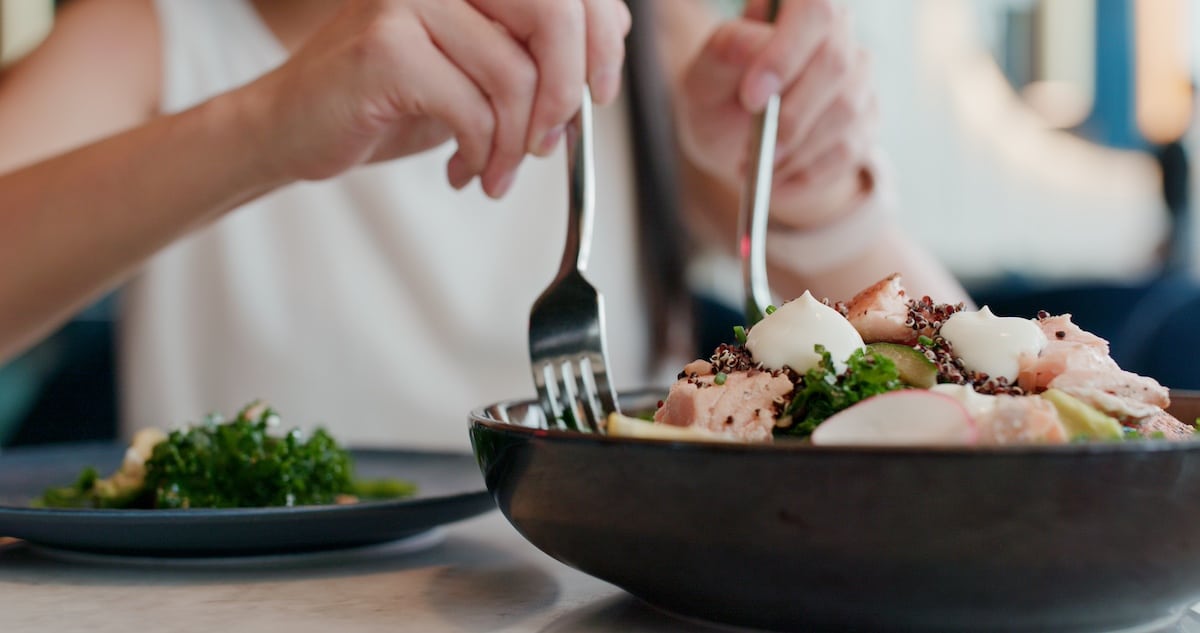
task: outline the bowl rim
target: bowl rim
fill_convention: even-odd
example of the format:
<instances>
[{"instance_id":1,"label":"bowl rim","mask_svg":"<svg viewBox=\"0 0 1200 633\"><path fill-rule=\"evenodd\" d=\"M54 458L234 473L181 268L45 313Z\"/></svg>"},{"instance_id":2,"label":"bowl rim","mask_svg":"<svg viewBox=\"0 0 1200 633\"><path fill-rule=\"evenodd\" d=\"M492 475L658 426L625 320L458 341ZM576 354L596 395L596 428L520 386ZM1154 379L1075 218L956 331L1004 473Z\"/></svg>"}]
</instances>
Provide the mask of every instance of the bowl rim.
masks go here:
<instances>
[{"instance_id":1,"label":"bowl rim","mask_svg":"<svg viewBox=\"0 0 1200 633\"><path fill-rule=\"evenodd\" d=\"M1061 444L1025 444L972 446L950 445L892 446L817 446L803 440L778 440L771 442L736 442L651 438L616 437L587 432L538 428L499 420L489 414L490 410L536 406L536 398L524 397L503 400L473 408L468 415L470 429L482 428L516 437L560 443L569 443L619 447L653 447L721 453L750 454L791 454L815 456L911 456L944 457L1018 456L1071 458L1085 456L1172 454L1200 451L1200 430L1194 438L1179 440L1146 438L1130 441L1084 441ZM619 400L643 398L666 393L666 388L643 388L620 391ZM1200 391L1172 390L1182 397L1200 399Z\"/></svg>"}]
</instances>

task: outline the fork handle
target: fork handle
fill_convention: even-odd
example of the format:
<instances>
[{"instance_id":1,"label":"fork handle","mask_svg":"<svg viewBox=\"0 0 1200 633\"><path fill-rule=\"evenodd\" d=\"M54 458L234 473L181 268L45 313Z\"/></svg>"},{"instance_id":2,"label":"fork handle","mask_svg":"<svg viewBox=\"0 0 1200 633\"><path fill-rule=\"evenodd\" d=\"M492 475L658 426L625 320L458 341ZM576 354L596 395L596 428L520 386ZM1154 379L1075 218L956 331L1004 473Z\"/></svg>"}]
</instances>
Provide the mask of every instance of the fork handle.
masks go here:
<instances>
[{"instance_id":1,"label":"fork handle","mask_svg":"<svg viewBox=\"0 0 1200 633\"><path fill-rule=\"evenodd\" d=\"M747 325L752 325L763 317L768 305L772 303L766 265L766 237L772 185L780 100L777 95L770 98L763 113L756 115L752 126L753 144L751 148L751 163L739 213L738 251L742 263L743 283L745 294Z\"/></svg>"},{"instance_id":2,"label":"fork handle","mask_svg":"<svg viewBox=\"0 0 1200 633\"><path fill-rule=\"evenodd\" d=\"M569 207L566 242L558 277L562 278L575 271L585 271L590 253L593 228L595 198L594 142L592 100L589 88L585 85L583 89L581 107L566 127L566 153L568 169L568 187Z\"/></svg>"},{"instance_id":3,"label":"fork handle","mask_svg":"<svg viewBox=\"0 0 1200 633\"><path fill-rule=\"evenodd\" d=\"M748 327L762 319L772 301L766 266L766 237L776 149L780 97L774 94L768 101L763 111L754 117L751 130L750 164L740 203L737 247L742 269L746 319ZM780 0L772 0L768 5L767 22L774 23L780 8Z\"/></svg>"}]
</instances>

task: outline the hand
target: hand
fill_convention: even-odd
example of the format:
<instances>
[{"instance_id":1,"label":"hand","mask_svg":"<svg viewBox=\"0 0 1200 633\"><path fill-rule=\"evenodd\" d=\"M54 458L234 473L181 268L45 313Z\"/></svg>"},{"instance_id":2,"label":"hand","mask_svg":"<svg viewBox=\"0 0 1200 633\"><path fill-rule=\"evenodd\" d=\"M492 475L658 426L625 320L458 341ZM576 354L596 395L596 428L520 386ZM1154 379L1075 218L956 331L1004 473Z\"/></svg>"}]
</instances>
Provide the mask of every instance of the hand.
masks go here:
<instances>
[{"instance_id":1,"label":"hand","mask_svg":"<svg viewBox=\"0 0 1200 633\"><path fill-rule=\"evenodd\" d=\"M243 96L260 119L263 139L281 179L319 179L333 176L355 165L415 154L455 138L459 147L447 166L449 183L460 189L478 176L487 194L497 198L507 191L525 154L547 155L554 149L567 122L579 107L585 80L598 104L613 100L618 91L624 52L623 39L630 26L630 15L621 0L352 0L280 68L247 87Z\"/></svg>"},{"instance_id":2,"label":"hand","mask_svg":"<svg viewBox=\"0 0 1200 633\"><path fill-rule=\"evenodd\" d=\"M869 60L866 52L854 41L849 16L833 7L829 0L784 0L774 26L763 22L767 2L751 0L743 17L720 25L685 71L679 101L680 140L684 153L698 168L732 187L739 187L745 176L752 113L761 112L771 94L782 94L772 197L772 218L796 227L816 226L830 221L853 196L870 187L870 179L864 176L867 156L873 146L877 106L869 81Z\"/></svg>"}]
</instances>

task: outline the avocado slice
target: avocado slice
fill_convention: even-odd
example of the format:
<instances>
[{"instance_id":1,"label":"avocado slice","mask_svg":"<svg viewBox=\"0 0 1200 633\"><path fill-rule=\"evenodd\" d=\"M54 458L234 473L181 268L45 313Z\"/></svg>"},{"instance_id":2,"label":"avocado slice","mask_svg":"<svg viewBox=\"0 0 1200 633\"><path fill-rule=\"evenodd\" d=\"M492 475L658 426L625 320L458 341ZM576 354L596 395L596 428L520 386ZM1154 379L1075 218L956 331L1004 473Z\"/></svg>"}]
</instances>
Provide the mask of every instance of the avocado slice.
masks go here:
<instances>
[{"instance_id":1,"label":"avocado slice","mask_svg":"<svg viewBox=\"0 0 1200 633\"><path fill-rule=\"evenodd\" d=\"M892 361L897 367L901 381L910 386L927 389L933 387L937 382L937 366L925 356L921 351L905 345L893 343L878 342L867 345L868 350L876 352Z\"/></svg>"},{"instance_id":2,"label":"avocado slice","mask_svg":"<svg viewBox=\"0 0 1200 633\"><path fill-rule=\"evenodd\" d=\"M1054 404L1070 438L1123 440L1124 434L1122 428L1118 421L1066 392L1051 388L1039 395Z\"/></svg>"}]
</instances>

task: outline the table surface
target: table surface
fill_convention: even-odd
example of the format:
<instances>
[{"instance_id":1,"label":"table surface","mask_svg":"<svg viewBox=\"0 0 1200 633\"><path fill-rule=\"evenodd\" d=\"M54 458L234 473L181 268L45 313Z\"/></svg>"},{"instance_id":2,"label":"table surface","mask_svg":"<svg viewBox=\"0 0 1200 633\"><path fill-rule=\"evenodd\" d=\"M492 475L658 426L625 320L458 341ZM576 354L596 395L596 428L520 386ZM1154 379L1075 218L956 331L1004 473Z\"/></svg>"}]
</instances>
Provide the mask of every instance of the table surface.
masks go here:
<instances>
[{"instance_id":1,"label":"table surface","mask_svg":"<svg viewBox=\"0 0 1200 633\"><path fill-rule=\"evenodd\" d=\"M0 546L0 632L127 633L133 631L227 633L274 631L299 633L419 631L423 633L468 632L621 632L732 631L680 620L645 605L614 587L560 564L531 546L495 510L482 516L445 527L417 540L312 556L257 558L251 562L171 562L70 557L18 543ZM1181 622L1160 633L1200 633L1200 617L1194 610Z\"/></svg>"},{"instance_id":2,"label":"table surface","mask_svg":"<svg viewBox=\"0 0 1200 633\"><path fill-rule=\"evenodd\" d=\"M0 632L40 631L105 633L139 631L226 633L273 631L298 633L422 631L426 633L491 631L506 632L718 630L679 621L642 604L613 586L561 565L527 543L497 511L445 527L413 544L399 543L307 557L277 557L245 563L165 563L67 558L18 543L0 548Z\"/></svg>"}]
</instances>

